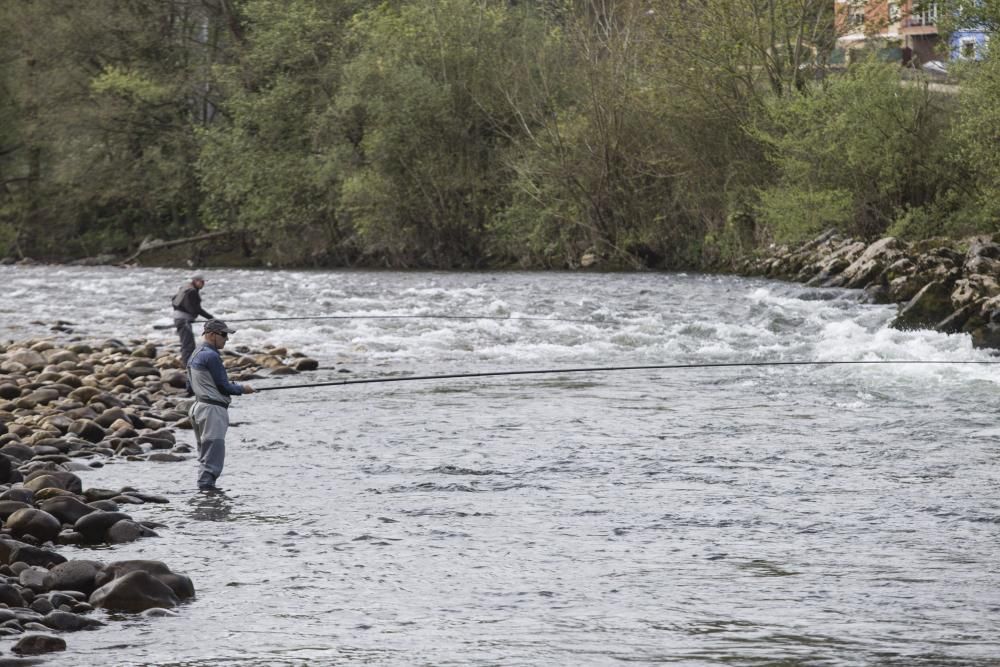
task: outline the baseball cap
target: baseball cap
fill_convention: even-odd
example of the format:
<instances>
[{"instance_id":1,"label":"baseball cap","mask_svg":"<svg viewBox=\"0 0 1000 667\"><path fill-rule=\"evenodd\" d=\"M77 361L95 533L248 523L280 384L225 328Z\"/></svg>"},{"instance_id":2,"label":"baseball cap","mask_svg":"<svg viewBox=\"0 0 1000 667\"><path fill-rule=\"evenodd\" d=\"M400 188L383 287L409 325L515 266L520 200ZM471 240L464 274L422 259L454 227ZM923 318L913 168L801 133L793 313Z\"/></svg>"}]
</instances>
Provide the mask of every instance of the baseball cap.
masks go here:
<instances>
[{"instance_id":1,"label":"baseball cap","mask_svg":"<svg viewBox=\"0 0 1000 667\"><path fill-rule=\"evenodd\" d=\"M211 319L205 322L203 332L206 333L235 333L236 330L230 328L221 320L215 319Z\"/></svg>"}]
</instances>

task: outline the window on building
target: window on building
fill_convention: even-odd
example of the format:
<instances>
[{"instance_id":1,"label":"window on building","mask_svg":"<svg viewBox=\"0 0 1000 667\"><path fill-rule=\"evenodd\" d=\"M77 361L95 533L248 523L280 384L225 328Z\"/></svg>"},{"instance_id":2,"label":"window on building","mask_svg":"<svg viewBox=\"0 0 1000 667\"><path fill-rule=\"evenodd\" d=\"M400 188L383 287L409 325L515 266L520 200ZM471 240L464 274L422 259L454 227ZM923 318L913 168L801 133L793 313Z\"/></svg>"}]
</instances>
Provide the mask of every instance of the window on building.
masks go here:
<instances>
[{"instance_id":1,"label":"window on building","mask_svg":"<svg viewBox=\"0 0 1000 667\"><path fill-rule=\"evenodd\" d=\"M964 59L976 59L976 49L977 45L975 39L963 39L960 44L960 56Z\"/></svg>"},{"instance_id":2,"label":"window on building","mask_svg":"<svg viewBox=\"0 0 1000 667\"><path fill-rule=\"evenodd\" d=\"M849 29L859 29L864 26L867 0L838 0L842 6L846 17L846 24Z\"/></svg>"},{"instance_id":3,"label":"window on building","mask_svg":"<svg viewBox=\"0 0 1000 667\"><path fill-rule=\"evenodd\" d=\"M919 1L913 3L911 13L911 25L924 26L936 25L938 18L938 3L929 1Z\"/></svg>"}]
</instances>

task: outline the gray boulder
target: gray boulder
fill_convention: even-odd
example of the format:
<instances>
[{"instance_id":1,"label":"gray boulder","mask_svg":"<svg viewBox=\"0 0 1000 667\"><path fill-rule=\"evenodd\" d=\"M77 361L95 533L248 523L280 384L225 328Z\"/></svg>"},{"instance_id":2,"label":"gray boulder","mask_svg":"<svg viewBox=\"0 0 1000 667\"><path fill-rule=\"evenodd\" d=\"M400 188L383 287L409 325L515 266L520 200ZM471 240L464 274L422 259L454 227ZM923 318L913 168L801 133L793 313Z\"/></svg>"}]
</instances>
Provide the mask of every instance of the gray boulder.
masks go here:
<instances>
[{"instance_id":1,"label":"gray boulder","mask_svg":"<svg viewBox=\"0 0 1000 667\"><path fill-rule=\"evenodd\" d=\"M169 608L175 607L181 602L169 586L144 570L135 570L114 579L94 591L89 600L91 605L113 611L138 613L154 607Z\"/></svg>"},{"instance_id":2,"label":"gray boulder","mask_svg":"<svg viewBox=\"0 0 1000 667\"><path fill-rule=\"evenodd\" d=\"M83 403L87 403L95 397L102 393L101 389L91 386L82 386L75 389L69 394L69 398Z\"/></svg>"},{"instance_id":3,"label":"gray boulder","mask_svg":"<svg viewBox=\"0 0 1000 667\"><path fill-rule=\"evenodd\" d=\"M1000 259L1000 246L987 237L973 238L965 257L966 262L979 258L995 259L996 260Z\"/></svg>"},{"instance_id":4,"label":"gray boulder","mask_svg":"<svg viewBox=\"0 0 1000 667\"><path fill-rule=\"evenodd\" d=\"M61 530L61 522L54 516L42 510L28 507L16 511L7 518L4 525L14 536L19 538L29 534L41 542L54 540Z\"/></svg>"},{"instance_id":5,"label":"gray boulder","mask_svg":"<svg viewBox=\"0 0 1000 667\"><path fill-rule=\"evenodd\" d=\"M295 369L301 371L310 371L317 370L319 366L319 362L311 358L306 357L300 359L295 362Z\"/></svg>"},{"instance_id":6,"label":"gray boulder","mask_svg":"<svg viewBox=\"0 0 1000 667\"><path fill-rule=\"evenodd\" d=\"M25 602L18 588L8 583L0 584L0 603L7 605L7 607L20 607L24 606ZM10 619L2 619L6 620Z\"/></svg>"},{"instance_id":7,"label":"gray boulder","mask_svg":"<svg viewBox=\"0 0 1000 667\"><path fill-rule=\"evenodd\" d=\"M972 274L965 278L957 280L951 295L952 305L956 308L961 308L974 302L1000 295L1000 286L992 276L977 274Z\"/></svg>"},{"instance_id":8,"label":"gray boulder","mask_svg":"<svg viewBox=\"0 0 1000 667\"><path fill-rule=\"evenodd\" d=\"M974 311L963 326L962 331L970 335L974 346L980 348L1000 348L1000 296L995 296L981 302L978 311Z\"/></svg>"},{"instance_id":9,"label":"gray boulder","mask_svg":"<svg viewBox=\"0 0 1000 667\"><path fill-rule=\"evenodd\" d=\"M18 575L18 582L21 586L37 593L47 591L46 585L46 579L48 574L48 570L44 568L35 566L22 569Z\"/></svg>"},{"instance_id":10,"label":"gray boulder","mask_svg":"<svg viewBox=\"0 0 1000 667\"><path fill-rule=\"evenodd\" d=\"M161 561L149 560L128 560L109 563L98 575L95 582L100 587L107 582L131 572L138 571L143 571L159 579L171 588L173 592L179 599L184 600L195 596L195 591L191 579L185 575L172 572L168 566Z\"/></svg>"},{"instance_id":11,"label":"gray boulder","mask_svg":"<svg viewBox=\"0 0 1000 667\"><path fill-rule=\"evenodd\" d=\"M27 461L34 457L35 453L32 447L19 442L9 442L0 448L0 453L14 458L21 461Z\"/></svg>"},{"instance_id":12,"label":"gray boulder","mask_svg":"<svg viewBox=\"0 0 1000 667\"><path fill-rule=\"evenodd\" d=\"M47 362L42 354L33 350L21 349L10 351L6 355L6 361L21 364L31 370L41 370L45 367Z\"/></svg>"},{"instance_id":13,"label":"gray boulder","mask_svg":"<svg viewBox=\"0 0 1000 667\"><path fill-rule=\"evenodd\" d=\"M67 471L59 470L39 470L28 474L25 478L24 486L36 492L42 488L51 487L62 489L74 494L82 494L83 488L82 481L79 476ZM46 476L53 478L55 482L51 480L47 480L44 486L39 483L33 484L35 478Z\"/></svg>"},{"instance_id":14,"label":"gray boulder","mask_svg":"<svg viewBox=\"0 0 1000 667\"><path fill-rule=\"evenodd\" d=\"M63 523L73 525L83 516L97 510L84 503L74 496L58 496L44 501L39 504L39 508L54 516Z\"/></svg>"},{"instance_id":15,"label":"gray boulder","mask_svg":"<svg viewBox=\"0 0 1000 667\"><path fill-rule=\"evenodd\" d=\"M123 544L133 542L144 536L148 536L148 533L152 532L131 520L125 519L117 522L108 529L106 535L107 542L111 544Z\"/></svg>"},{"instance_id":16,"label":"gray boulder","mask_svg":"<svg viewBox=\"0 0 1000 667\"><path fill-rule=\"evenodd\" d=\"M96 509L111 512L117 512L119 508L118 504L114 501L110 499L105 499L103 500L97 500L87 503L87 505Z\"/></svg>"},{"instance_id":17,"label":"gray boulder","mask_svg":"<svg viewBox=\"0 0 1000 667\"><path fill-rule=\"evenodd\" d=\"M95 488L89 488L84 491L82 495L86 498L87 502L91 502L99 500L107 500L119 495L120 491L116 491L93 487Z\"/></svg>"},{"instance_id":18,"label":"gray boulder","mask_svg":"<svg viewBox=\"0 0 1000 667\"><path fill-rule=\"evenodd\" d=\"M980 308L980 302L973 302L959 308L935 326L935 330L945 333L952 334L961 332L970 320L975 312Z\"/></svg>"},{"instance_id":19,"label":"gray boulder","mask_svg":"<svg viewBox=\"0 0 1000 667\"><path fill-rule=\"evenodd\" d=\"M54 630L63 631L76 631L95 628L104 625L102 622L73 613L58 610L54 610L47 613L40 621L44 625Z\"/></svg>"},{"instance_id":20,"label":"gray boulder","mask_svg":"<svg viewBox=\"0 0 1000 667\"><path fill-rule=\"evenodd\" d=\"M65 562L67 559L54 551L18 542L7 540L0 540L0 543L6 542L17 544L9 551L0 544L0 553L7 553L8 557L7 564L11 563L22 562L28 565L34 565L49 568L57 564Z\"/></svg>"},{"instance_id":21,"label":"gray boulder","mask_svg":"<svg viewBox=\"0 0 1000 667\"><path fill-rule=\"evenodd\" d=\"M46 635L28 635L23 637L16 643L12 649L13 652L20 655L37 655L65 650L67 646L65 640L58 637Z\"/></svg>"},{"instance_id":22,"label":"gray boulder","mask_svg":"<svg viewBox=\"0 0 1000 667\"><path fill-rule=\"evenodd\" d=\"M0 519L6 520L17 511L31 507L32 506L27 503L15 500L0 500Z\"/></svg>"},{"instance_id":23,"label":"gray boulder","mask_svg":"<svg viewBox=\"0 0 1000 667\"><path fill-rule=\"evenodd\" d=\"M108 512L100 510L94 511L79 518L74 525L74 530L82 535L88 543L98 543L106 541L107 532L109 528L119 521L132 518L128 515L120 512Z\"/></svg>"},{"instance_id":24,"label":"gray boulder","mask_svg":"<svg viewBox=\"0 0 1000 667\"><path fill-rule=\"evenodd\" d=\"M827 286L832 286L852 288L863 288L875 280L886 268L897 260L901 254L900 250L902 243L894 237L885 237L871 244L847 267L837 276L826 283Z\"/></svg>"},{"instance_id":25,"label":"gray boulder","mask_svg":"<svg viewBox=\"0 0 1000 667\"><path fill-rule=\"evenodd\" d=\"M979 274L996 275L1000 274L1000 260L981 256L973 257L966 260L963 266L963 270L968 274Z\"/></svg>"},{"instance_id":26,"label":"gray boulder","mask_svg":"<svg viewBox=\"0 0 1000 667\"><path fill-rule=\"evenodd\" d=\"M119 420L124 420L128 421L128 416L124 409L119 407L114 407L106 410L96 419L94 420L96 424L106 429L112 426L112 424Z\"/></svg>"},{"instance_id":27,"label":"gray boulder","mask_svg":"<svg viewBox=\"0 0 1000 667\"><path fill-rule=\"evenodd\" d=\"M79 419L72 424L69 430L72 433L92 443L100 442L106 436L106 431L94 421L83 419Z\"/></svg>"},{"instance_id":28,"label":"gray boulder","mask_svg":"<svg viewBox=\"0 0 1000 667\"><path fill-rule=\"evenodd\" d=\"M0 564L12 564L20 562L26 565L39 565L47 568L59 563L65 562L66 558L53 551L33 546L17 540L0 536Z\"/></svg>"},{"instance_id":29,"label":"gray boulder","mask_svg":"<svg viewBox=\"0 0 1000 667\"><path fill-rule=\"evenodd\" d=\"M953 312L951 301L951 287L944 281L932 281L926 285L901 309L891 326L897 329L907 330L933 327L946 318Z\"/></svg>"},{"instance_id":30,"label":"gray boulder","mask_svg":"<svg viewBox=\"0 0 1000 667\"><path fill-rule=\"evenodd\" d=\"M97 588L96 577L102 568L102 564L92 560L71 560L57 565L50 570L46 582L49 590L60 590L79 591L89 596Z\"/></svg>"}]
</instances>

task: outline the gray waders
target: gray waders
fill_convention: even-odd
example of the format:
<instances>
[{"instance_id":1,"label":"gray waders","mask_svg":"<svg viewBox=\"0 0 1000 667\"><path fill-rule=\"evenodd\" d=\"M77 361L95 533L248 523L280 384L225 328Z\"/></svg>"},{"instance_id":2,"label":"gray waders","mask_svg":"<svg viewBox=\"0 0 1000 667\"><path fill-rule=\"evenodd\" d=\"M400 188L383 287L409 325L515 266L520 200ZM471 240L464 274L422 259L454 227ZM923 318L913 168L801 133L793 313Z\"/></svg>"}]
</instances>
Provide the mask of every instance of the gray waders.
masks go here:
<instances>
[{"instance_id":1,"label":"gray waders","mask_svg":"<svg viewBox=\"0 0 1000 667\"><path fill-rule=\"evenodd\" d=\"M210 488L215 486L215 481L222 473L225 457L225 437L229 424L228 408L195 400L191 406L189 412L198 448L199 471L198 484L199 488Z\"/></svg>"},{"instance_id":2,"label":"gray waders","mask_svg":"<svg viewBox=\"0 0 1000 667\"><path fill-rule=\"evenodd\" d=\"M196 347L194 335L192 329L192 320L178 319L175 318L174 322L181 346L180 359L182 364L185 368Z\"/></svg>"}]
</instances>

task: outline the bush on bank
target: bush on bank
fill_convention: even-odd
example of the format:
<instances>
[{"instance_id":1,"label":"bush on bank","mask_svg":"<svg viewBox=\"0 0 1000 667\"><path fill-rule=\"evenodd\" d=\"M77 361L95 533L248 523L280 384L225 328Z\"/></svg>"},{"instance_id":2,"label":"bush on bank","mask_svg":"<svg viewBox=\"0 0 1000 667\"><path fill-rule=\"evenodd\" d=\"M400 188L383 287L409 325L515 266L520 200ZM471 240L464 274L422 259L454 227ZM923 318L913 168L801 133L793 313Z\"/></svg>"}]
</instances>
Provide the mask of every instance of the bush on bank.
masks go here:
<instances>
[{"instance_id":1,"label":"bush on bank","mask_svg":"<svg viewBox=\"0 0 1000 667\"><path fill-rule=\"evenodd\" d=\"M489 267L724 268L766 243L803 240L828 227L865 239L888 233L911 239L995 231L1000 210L1000 160L994 141L1000 128L1000 66L993 55L964 74L958 95L938 91L919 77L902 82L896 65L862 63L841 74L826 68L824 56L833 45L832 4L826 0L799 1L796 10L757 16L748 0L711 0L681 9L667 3L652 10L644 3L529 3L410 0L395 2L296 0L140 0L125 7L114 0L84 3L3 3L0 7L0 255L62 260L99 255L130 256L145 238L178 239L213 230L231 230L234 247L212 252L220 261L295 266Z\"/></svg>"}]
</instances>

